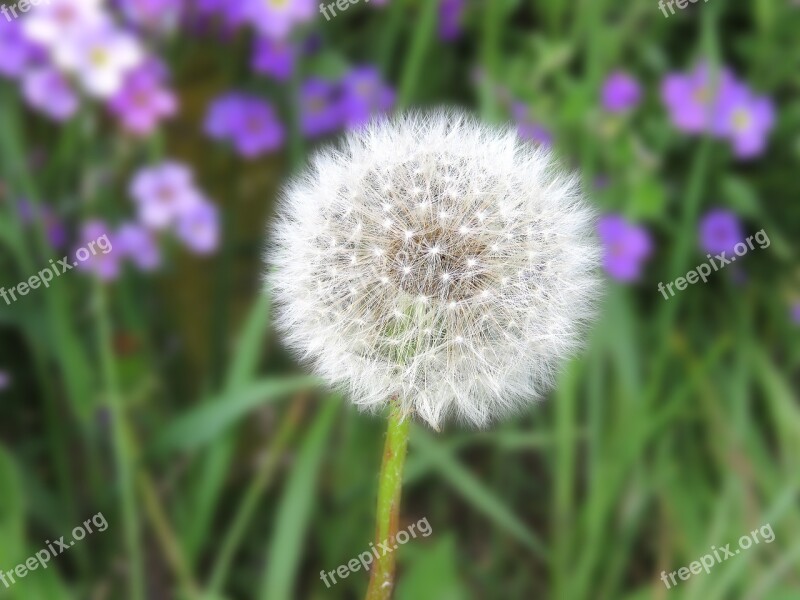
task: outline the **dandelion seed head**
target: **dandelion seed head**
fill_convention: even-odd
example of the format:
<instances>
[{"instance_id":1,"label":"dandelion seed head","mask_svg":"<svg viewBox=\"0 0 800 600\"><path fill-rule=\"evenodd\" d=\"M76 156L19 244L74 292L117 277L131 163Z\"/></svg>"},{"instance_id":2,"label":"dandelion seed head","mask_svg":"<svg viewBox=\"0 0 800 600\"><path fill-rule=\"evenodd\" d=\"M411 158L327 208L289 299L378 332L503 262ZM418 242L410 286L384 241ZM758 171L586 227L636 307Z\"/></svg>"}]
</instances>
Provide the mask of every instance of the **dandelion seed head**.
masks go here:
<instances>
[{"instance_id":1,"label":"dandelion seed head","mask_svg":"<svg viewBox=\"0 0 800 600\"><path fill-rule=\"evenodd\" d=\"M321 150L313 157L310 167L286 188L271 235L267 282L276 304L276 323L286 343L330 384L344 388L357 407L377 411L395 398L409 411L436 428L450 416L482 427L544 396L563 362L580 348L586 325L591 321L601 285L598 270L600 251L594 235L595 214L583 198L577 178L559 167L549 150L527 144L512 129L487 126L459 112L443 111L430 114L412 114L375 122L348 135L340 147Z\"/></svg>"}]
</instances>

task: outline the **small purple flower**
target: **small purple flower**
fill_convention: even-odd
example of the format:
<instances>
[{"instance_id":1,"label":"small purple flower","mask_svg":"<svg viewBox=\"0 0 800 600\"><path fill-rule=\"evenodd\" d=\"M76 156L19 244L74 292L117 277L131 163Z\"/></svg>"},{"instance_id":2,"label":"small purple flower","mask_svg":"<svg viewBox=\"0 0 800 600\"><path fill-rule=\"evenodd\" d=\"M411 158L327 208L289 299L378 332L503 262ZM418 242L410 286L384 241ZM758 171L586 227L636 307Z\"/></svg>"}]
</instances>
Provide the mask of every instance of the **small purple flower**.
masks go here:
<instances>
[{"instance_id":1,"label":"small purple flower","mask_svg":"<svg viewBox=\"0 0 800 600\"><path fill-rule=\"evenodd\" d=\"M333 132L341 126L342 120L341 108L337 100L337 86L325 80L317 78L310 78L302 86L300 92L300 108L301 130L304 135L312 138L321 136Z\"/></svg>"},{"instance_id":2,"label":"small purple flower","mask_svg":"<svg viewBox=\"0 0 800 600\"><path fill-rule=\"evenodd\" d=\"M550 131L540 124L532 120L529 108L523 102L513 102L511 107L512 115L517 125L517 130L520 137L533 143L548 148L552 146L553 142L553 137Z\"/></svg>"},{"instance_id":3,"label":"small purple flower","mask_svg":"<svg viewBox=\"0 0 800 600\"><path fill-rule=\"evenodd\" d=\"M161 253L156 239L151 231L136 223L128 222L120 226L115 236L115 243L120 256L129 258L138 269L145 272L151 272L157 270L161 263Z\"/></svg>"},{"instance_id":4,"label":"small purple flower","mask_svg":"<svg viewBox=\"0 0 800 600\"><path fill-rule=\"evenodd\" d=\"M351 69L344 77L342 81L342 94L341 103L345 124L350 128L357 128L367 123L372 117L386 112L392 109L395 99L395 93L389 86L384 83L378 70L371 66L364 66Z\"/></svg>"},{"instance_id":5,"label":"small purple flower","mask_svg":"<svg viewBox=\"0 0 800 600\"><path fill-rule=\"evenodd\" d=\"M213 139L222 141L233 135L236 125L238 119L245 101L245 96L237 92L229 92L220 96L213 101L210 106L207 113L204 124L204 130L207 135Z\"/></svg>"},{"instance_id":6,"label":"small purple flower","mask_svg":"<svg viewBox=\"0 0 800 600\"><path fill-rule=\"evenodd\" d=\"M602 89L602 105L605 110L612 113L619 113L628 111L638 105L641 99L641 89L639 83L631 76L625 72L617 71L611 74L606 80Z\"/></svg>"},{"instance_id":7,"label":"small purple flower","mask_svg":"<svg viewBox=\"0 0 800 600\"><path fill-rule=\"evenodd\" d=\"M76 249L75 254L78 270L93 274L104 281L112 281L118 278L120 273L120 255L113 250L113 240L110 231L105 222L98 220L90 220L82 226L80 236L80 246Z\"/></svg>"},{"instance_id":8,"label":"small purple flower","mask_svg":"<svg viewBox=\"0 0 800 600\"><path fill-rule=\"evenodd\" d=\"M252 67L255 72L270 76L279 81L285 81L290 78L294 70L296 59L296 49L290 42L283 40L276 40L269 38L258 38L255 43L252 63Z\"/></svg>"},{"instance_id":9,"label":"small purple flower","mask_svg":"<svg viewBox=\"0 0 800 600\"><path fill-rule=\"evenodd\" d=\"M791 317L794 323L800 325L800 300L794 302L790 310Z\"/></svg>"},{"instance_id":10,"label":"small purple flower","mask_svg":"<svg viewBox=\"0 0 800 600\"><path fill-rule=\"evenodd\" d=\"M701 246L707 253L716 254L724 252L734 253L734 246L744 240L742 225L737 215L724 209L715 209L708 212L702 219L699 226L699 233Z\"/></svg>"},{"instance_id":11,"label":"small purple flower","mask_svg":"<svg viewBox=\"0 0 800 600\"><path fill-rule=\"evenodd\" d=\"M29 106L54 120L61 122L68 120L76 113L79 107L80 101L77 95L71 88L68 82L58 70L50 67L40 67L29 71L23 76L22 85L22 93Z\"/></svg>"},{"instance_id":12,"label":"small purple flower","mask_svg":"<svg viewBox=\"0 0 800 600\"><path fill-rule=\"evenodd\" d=\"M5 370L0 370L0 392L4 391L10 388L12 381L11 375Z\"/></svg>"},{"instance_id":13,"label":"small purple flower","mask_svg":"<svg viewBox=\"0 0 800 600\"><path fill-rule=\"evenodd\" d=\"M16 78L23 74L32 66L44 60L45 54L39 46L29 41L23 34L20 21L13 21L6 23L0 21L0 71L0 76L8 78Z\"/></svg>"},{"instance_id":14,"label":"small purple flower","mask_svg":"<svg viewBox=\"0 0 800 600\"><path fill-rule=\"evenodd\" d=\"M241 1L232 2L231 0L195 0L195 9L199 16L209 18L220 17L228 33L233 32L245 24L248 18L248 14L247 2Z\"/></svg>"},{"instance_id":15,"label":"small purple flower","mask_svg":"<svg viewBox=\"0 0 800 600\"><path fill-rule=\"evenodd\" d=\"M606 271L611 277L623 282L631 282L637 280L640 276L643 263L652 253L652 244L650 236L645 228L631 223L619 215L608 215L601 218L598 224L598 232L604 248L603 264Z\"/></svg>"},{"instance_id":16,"label":"small purple flower","mask_svg":"<svg viewBox=\"0 0 800 600\"><path fill-rule=\"evenodd\" d=\"M285 39L295 25L309 21L314 17L316 9L313 0L240 0L246 18L261 35L275 39Z\"/></svg>"},{"instance_id":17,"label":"small purple flower","mask_svg":"<svg viewBox=\"0 0 800 600\"><path fill-rule=\"evenodd\" d=\"M284 143L285 131L271 105L257 97L235 92L229 92L216 100L211 107L205 121L205 132L214 139L231 141L238 152L246 158L254 158L264 153L278 149Z\"/></svg>"},{"instance_id":18,"label":"small purple flower","mask_svg":"<svg viewBox=\"0 0 800 600\"><path fill-rule=\"evenodd\" d=\"M740 84L735 86L732 92L725 97L721 98L713 120L713 129L714 133L731 141L737 158L746 159L753 158L762 154L765 150L770 132L774 126L775 118L775 113L773 105L769 98L754 95L745 85Z\"/></svg>"},{"instance_id":19,"label":"small purple flower","mask_svg":"<svg viewBox=\"0 0 800 600\"><path fill-rule=\"evenodd\" d=\"M40 2L22 21L22 28L27 39L43 46L58 55L63 47L76 39L85 35L87 31L98 29L110 24L110 20L103 6L104 0L59 0L48 2Z\"/></svg>"},{"instance_id":20,"label":"small purple flower","mask_svg":"<svg viewBox=\"0 0 800 600\"><path fill-rule=\"evenodd\" d=\"M157 230L161 230L175 223L179 216L193 207L202 197L195 187L192 174L189 168L180 163L168 161L156 166L140 170L135 176L130 185L130 193L137 204L139 219L145 226Z\"/></svg>"},{"instance_id":21,"label":"small purple flower","mask_svg":"<svg viewBox=\"0 0 800 600\"><path fill-rule=\"evenodd\" d=\"M438 25L439 37L443 40L449 42L456 40L461 35L463 17L466 6L465 0L439 0L439 27Z\"/></svg>"},{"instance_id":22,"label":"small purple flower","mask_svg":"<svg viewBox=\"0 0 800 600\"><path fill-rule=\"evenodd\" d=\"M180 21L186 7L186 0L117 0L121 10L126 19L133 24L152 31L169 31L174 30Z\"/></svg>"},{"instance_id":23,"label":"small purple flower","mask_svg":"<svg viewBox=\"0 0 800 600\"><path fill-rule=\"evenodd\" d=\"M666 76L662 84L662 98L670 114L671 119L675 127L688 133L701 133L709 130L717 106L734 92L736 84L732 73L726 68L715 74L705 63L701 63L694 71L688 74L673 73Z\"/></svg>"},{"instance_id":24,"label":"small purple flower","mask_svg":"<svg viewBox=\"0 0 800 600\"><path fill-rule=\"evenodd\" d=\"M216 206L211 202L204 200L193 206L191 210L185 212L180 218L177 224L176 233L179 239L193 252L200 255L207 255L212 253L217 249L219 242L219 218Z\"/></svg>"},{"instance_id":25,"label":"small purple flower","mask_svg":"<svg viewBox=\"0 0 800 600\"><path fill-rule=\"evenodd\" d=\"M67 231L63 222L52 210L49 206L40 203L39 208L47 239L47 240L52 247L58 249L64 247L67 242ZM36 219L34 206L26 199L19 199L17 208L21 221L24 226L29 226L35 223Z\"/></svg>"},{"instance_id":26,"label":"small purple flower","mask_svg":"<svg viewBox=\"0 0 800 600\"><path fill-rule=\"evenodd\" d=\"M245 99L233 133L233 145L241 155L247 158L253 158L280 148L284 141L285 131L271 105L265 101L255 97L250 97Z\"/></svg>"},{"instance_id":27,"label":"small purple flower","mask_svg":"<svg viewBox=\"0 0 800 600\"><path fill-rule=\"evenodd\" d=\"M128 75L121 90L111 98L108 104L109 110L118 118L125 129L134 135L143 136L150 134L157 128L160 120L174 115L177 110L177 100L174 94L164 86L164 82L167 77L167 71L163 64L155 60L150 60L138 67Z\"/></svg>"}]
</instances>

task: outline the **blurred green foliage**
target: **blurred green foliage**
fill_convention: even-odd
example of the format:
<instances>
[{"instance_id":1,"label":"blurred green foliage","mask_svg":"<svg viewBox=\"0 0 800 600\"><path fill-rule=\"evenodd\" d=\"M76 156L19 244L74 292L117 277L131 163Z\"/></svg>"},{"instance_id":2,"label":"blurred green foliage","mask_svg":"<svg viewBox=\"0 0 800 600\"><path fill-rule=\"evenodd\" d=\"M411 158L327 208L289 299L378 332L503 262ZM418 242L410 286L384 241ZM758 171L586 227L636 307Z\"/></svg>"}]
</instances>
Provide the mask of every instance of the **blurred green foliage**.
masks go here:
<instances>
[{"instance_id":1,"label":"blurred green foliage","mask_svg":"<svg viewBox=\"0 0 800 600\"><path fill-rule=\"evenodd\" d=\"M605 0L496 0L470 3L463 37L447 46L436 38L434 2L394 0L381 12L361 7L330 22L314 23L324 50L299 68L306 74L338 76L347 64L377 63L397 88L401 107L466 104L491 122L509 119L496 89L505 88L554 133L556 149L581 172L599 207L648 224L658 245L641 285L612 284L586 352L566 369L551 399L487 432L413 429L404 490L404 525L427 517L434 533L401 547L397 600L518 599L791 599L800 597L800 346L787 304L800 293L796 238L800 227L800 7L787 0L697 3L666 20L653 0L624 3ZM36 272L52 256L39 233L23 230L10 205L18 197L50 202L74 221L98 211L109 217L127 212L126 182L137 160L177 156L189 162L224 213L224 245L218 257L201 260L172 249L168 268L151 277L132 274L104 289L80 274L67 275L45 292L0 309L3 339L0 366L13 374L13 385L0 396L0 567L4 572L100 510L108 517L109 530L91 536L7 590L0 585L0 599L125 598L138 577L146 598L317 599L362 597L368 580L362 571L327 589L318 576L363 553L372 539L374 506L383 432L382 420L360 415L297 367L271 334L269 304L259 293L264 227L280 185L313 149L294 132L285 154L247 164L203 137L199 124L210 97L232 86L266 93L290 116L297 106L296 85L277 86L247 72L247 41L237 38L222 47L181 33L164 44L184 105L178 119L146 145L112 133L98 115L87 114L59 129L28 115L10 84L0 83L0 159L5 202L0 215L0 274L9 286ZM780 115L767 154L754 163L736 163L722 143L684 136L671 127L659 99L659 82L668 71L688 68L703 56L731 66L754 87L772 96ZM744 284L724 273L665 302L655 283L672 280L704 259L697 247L697 219L704 209L720 204L736 211L753 231L766 228L772 247L747 258ZM768 522L777 537L669 590L658 579ZM642 106L624 118L603 114L598 99L604 77L619 67L636 74L646 90ZM39 171L25 166L38 149L49 156Z\"/></svg>"}]
</instances>

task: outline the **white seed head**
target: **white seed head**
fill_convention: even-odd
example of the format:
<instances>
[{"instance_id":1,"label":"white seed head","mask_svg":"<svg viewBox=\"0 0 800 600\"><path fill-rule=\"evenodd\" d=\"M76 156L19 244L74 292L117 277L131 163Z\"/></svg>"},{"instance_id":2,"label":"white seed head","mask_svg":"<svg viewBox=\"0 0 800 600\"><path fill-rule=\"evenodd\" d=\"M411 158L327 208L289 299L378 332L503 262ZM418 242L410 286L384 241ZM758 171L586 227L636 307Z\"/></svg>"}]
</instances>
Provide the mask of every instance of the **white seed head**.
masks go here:
<instances>
[{"instance_id":1,"label":"white seed head","mask_svg":"<svg viewBox=\"0 0 800 600\"><path fill-rule=\"evenodd\" d=\"M549 151L523 143L512 129L487 126L459 112L443 111L430 114L409 114L374 123L347 136L341 146L316 153L309 168L286 188L271 235L267 282L276 304L276 322L287 344L327 382L344 388L356 406L377 411L395 397L408 413L415 413L436 429L450 415L481 427L541 396L551 387L560 365L578 349L600 292L599 249L593 234L595 214L582 197L577 177L560 169Z\"/></svg>"}]
</instances>

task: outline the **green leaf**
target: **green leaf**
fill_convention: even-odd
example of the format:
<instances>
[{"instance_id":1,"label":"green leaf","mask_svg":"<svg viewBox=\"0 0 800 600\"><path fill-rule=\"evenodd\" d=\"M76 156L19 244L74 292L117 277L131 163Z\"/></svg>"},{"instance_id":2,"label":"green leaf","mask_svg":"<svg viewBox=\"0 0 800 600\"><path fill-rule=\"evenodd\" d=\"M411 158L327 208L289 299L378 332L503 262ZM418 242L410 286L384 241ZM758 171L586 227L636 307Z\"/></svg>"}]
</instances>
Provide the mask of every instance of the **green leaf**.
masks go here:
<instances>
[{"instance_id":1,"label":"green leaf","mask_svg":"<svg viewBox=\"0 0 800 600\"><path fill-rule=\"evenodd\" d=\"M22 483L19 471L12 457L4 447L0 446L0 541L0 567L7 567L22 558L22 546L24 530L24 503Z\"/></svg>"},{"instance_id":2,"label":"green leaf","mask_svg":"<svg viewBox=\"0 0 800 600\"><path fill-rule=\"evenodd\" d=\"M402 555L406 557L403 562L405 570L397 585L396 600L416 600L426 598L434 598L438 600L462 600L468 597L467 591L461 582L457 569L457 558L458 554L455 535L449 534L437 538L433 543L418 547L415 541L405 546Z\"/></svg>"},{"instance_id":3,"label":"green leaf","mask_svg":"<svg viewBox=\"0 0 800 600\"><path fill-rule=\"evenodd\" d=\"M267 568L261 583L259 598L263 600L290 600L296 597L294 590L295 580L303 553L303 541L313 510L314 491L323 457L327 454L327 440L334 422L334 418L341 403L340 398L331 398L324 401L319 413L301 447L285 489L275 516L275 529L269 544Z\"/></svg>"},{"instance_id":4,"label":"green leaf","mask_svg":"<svg viewBox=\"0 0 800 600\"><path fill-rule=\"evenodd\" d=\"M547 556L543 542L531 532L525 524L516 517L496 495L470 473L448 452L442 449L440 443L420 428L415 426L412 433L411 443L413 447L419 447L420 451L428 457L439 472L462 496L508 533L540 556Z\"/></svg>"},{"instance_id":5,"label":"green leaf","mask_svg":"<svg viewBox=\"0 0 800 600\"><path fill-rule=\"evenodd\" d=\"M318 386L320 381L310 375L283 379L271 379L261 380L222 395L191 410L171 423L156 440L154 447L155 453L166 453L177 450L194 450L207 444L251 411L262 405L298 391Z\"/></svg>"}]
</instances>

